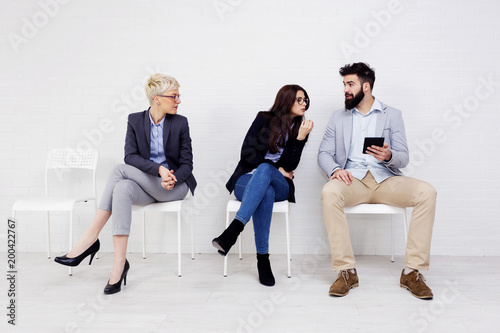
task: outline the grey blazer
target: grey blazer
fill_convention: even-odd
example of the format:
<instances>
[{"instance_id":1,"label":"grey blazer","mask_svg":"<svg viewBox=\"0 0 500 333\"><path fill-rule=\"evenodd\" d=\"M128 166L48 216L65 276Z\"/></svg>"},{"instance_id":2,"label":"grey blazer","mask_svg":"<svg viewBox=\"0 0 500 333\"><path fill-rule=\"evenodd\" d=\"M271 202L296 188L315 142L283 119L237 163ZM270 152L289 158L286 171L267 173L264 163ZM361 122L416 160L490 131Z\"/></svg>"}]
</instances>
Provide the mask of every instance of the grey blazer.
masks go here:
<instances>
[{"instance_id":1,"label":"grey blazer","mask_svg":"<svg viewBox=\"0 0 500 333\"><path fill-rule=\"evenodd\" d=\"M165 118L163 136L165 157L169 167L173 170L178 182L185 182L188 186L193 194L197 183L192 173L193 167L193 157L188 122L186 117L176 114L175 115L167 114ZM154 176L158 176L159 164L150 160L150 128L149 109L144 111L130 114L128 120L125 144L125 153L124 162Z\"/></svg>"},{"instance_id":2,"label":"grey blazer","mask_svg":"<svg viewBox=\"0 0 500 333\"><path fill-rule=\"evenodd\" d=\"M340 168L344 169L346 164L349 151L352 133L352 115L351 110L342 109L333 113L326 128L325 133L319 148L317 159L318 164L329 179L335 169ZM376 136L385 137L384 142L389 144L392 155L392 159L388 162L383 162L384 166L395 175L404 175L398 168L404 168L409 162L409 153L406 140L405 129L401 111L381 103L382 109L380 114L378 114L376 128Z\"/></svg>"}]
</instances>

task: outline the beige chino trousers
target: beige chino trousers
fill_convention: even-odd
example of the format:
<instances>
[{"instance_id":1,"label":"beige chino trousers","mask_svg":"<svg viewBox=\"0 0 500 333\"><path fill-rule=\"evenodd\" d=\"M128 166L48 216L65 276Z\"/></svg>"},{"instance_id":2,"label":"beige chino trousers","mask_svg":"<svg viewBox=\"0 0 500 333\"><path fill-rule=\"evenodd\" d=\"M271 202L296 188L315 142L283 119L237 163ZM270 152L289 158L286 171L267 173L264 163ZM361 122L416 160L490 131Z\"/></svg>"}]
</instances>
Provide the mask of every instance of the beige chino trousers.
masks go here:
<instances>
[{"instance_id":1,"label":"beige chino trousers","mask_svg":"<svg viewBox=\"0 0 500 333\"><path fill-rule=\"evenodd\" d=\"M375 204L387 204L402 207L414 207L409 228L406 251L405 266L420 270L428 270L429 265L431 241L436 207L436 191L433 186L423 181L414 178L403 176L392 176L378 184L369 171L366 176L361 180L354 178L349 186L337 179L332 180L325 184L321 192L324 220L331 248L332 265L333 271L355 268L355 260L352 248L347 220L343 208L364 203Z\"/></svg>"}]
</instances>

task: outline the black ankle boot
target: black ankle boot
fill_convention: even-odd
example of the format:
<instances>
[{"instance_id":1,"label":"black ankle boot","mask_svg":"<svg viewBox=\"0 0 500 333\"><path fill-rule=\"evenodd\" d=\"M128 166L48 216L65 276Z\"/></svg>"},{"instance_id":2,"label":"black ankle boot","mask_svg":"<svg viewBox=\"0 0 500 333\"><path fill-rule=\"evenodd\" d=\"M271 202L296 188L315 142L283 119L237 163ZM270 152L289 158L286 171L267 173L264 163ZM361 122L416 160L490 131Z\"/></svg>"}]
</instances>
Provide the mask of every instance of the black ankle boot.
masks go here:
<instances>
[{"instance_id":1,"label":"black ankle boot","mask_svg":"<svg viewBox=\"0 0 500 333\"><path fill-rule=\"evenodd\" d=\"M260 283L266 286L274 286L275 284L275 279L272 272L270 263L269 258L269 254L257 254L257 265Z\"/></svg>"},{"instance_id":2,"label":"black ankle boot","mask_svg":"<svg viewBox=\"0 0 500 333\"><path fill-rule=\"evenodd\" d=\"M224 256L228 253L230 249L235 243L239 235L244 228L244 224L240 221L236 219L234 219L231 224L227 227L221 235L213 239L212 243L214 247L218 248L218 253Z\"/></svg>"}]
</instances>

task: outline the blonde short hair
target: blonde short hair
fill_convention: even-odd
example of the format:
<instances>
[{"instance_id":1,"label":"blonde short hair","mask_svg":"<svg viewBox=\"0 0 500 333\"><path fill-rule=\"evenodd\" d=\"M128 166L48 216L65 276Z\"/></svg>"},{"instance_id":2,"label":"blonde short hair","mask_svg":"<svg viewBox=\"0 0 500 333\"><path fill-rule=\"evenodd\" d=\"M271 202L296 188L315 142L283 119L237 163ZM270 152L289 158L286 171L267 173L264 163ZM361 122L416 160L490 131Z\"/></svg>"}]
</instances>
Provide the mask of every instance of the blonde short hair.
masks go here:
<instances>
[{"instance_id":1,"label":"blonde short hair","mask_svg":"<svg viewBox=\"0 0 500 333\"><path fill-rule=\"evenodd\" d=\"M145 86L145 91L149 101L151 105L155 96L161 94L166 91L178 89L180 85L175 78L161 73L156 73L149 77Z\"/></svg>"}]
</instances>

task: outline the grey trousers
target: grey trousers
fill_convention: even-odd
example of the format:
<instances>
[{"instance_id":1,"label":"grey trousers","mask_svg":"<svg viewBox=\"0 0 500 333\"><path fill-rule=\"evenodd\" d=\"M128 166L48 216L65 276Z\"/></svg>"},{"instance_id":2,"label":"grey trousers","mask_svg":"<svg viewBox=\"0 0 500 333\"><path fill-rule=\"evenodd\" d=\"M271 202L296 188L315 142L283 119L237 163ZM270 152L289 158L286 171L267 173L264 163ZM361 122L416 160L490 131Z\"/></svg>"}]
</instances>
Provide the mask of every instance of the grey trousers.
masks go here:
<instances>
[{"instance_id":1,"label":"grey trousers","mask_svg":"<svg viewBox=\"0 0 500 333\"><path fill-rule=\"evenodd\" d=\"M188 192L188 187L186 183L182 183L176 184L172 190L166 190L161 185L161 178L150 175L130 165L120 164L115 167L108 180L100 203L98 208L104 210L112 212L113 218L112 230L113 236L118 235L129 235L130 231L132 214L132 204L145 205L156 202L166 202L184 199Z\"/></svg>"}]
</instances>

